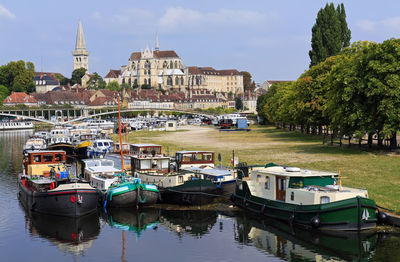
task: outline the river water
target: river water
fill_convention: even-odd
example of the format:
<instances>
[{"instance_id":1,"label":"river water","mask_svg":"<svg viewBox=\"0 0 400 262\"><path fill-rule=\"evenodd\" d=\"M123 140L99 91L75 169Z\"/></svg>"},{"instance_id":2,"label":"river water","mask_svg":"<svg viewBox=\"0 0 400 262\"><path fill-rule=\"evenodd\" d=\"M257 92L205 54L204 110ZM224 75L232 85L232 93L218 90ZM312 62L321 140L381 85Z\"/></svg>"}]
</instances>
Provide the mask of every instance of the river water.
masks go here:
<instances>
[{"instance_id":1,"label":"river water","mask_svg":"<svg viewBox=\"0 0 400 262\"><path fill-rule=\"evenodd\" d=\"M258 218L232 208L220 206L211 210L177 210L180 208L151 208L137 211L132 209L115 209L77 219L71 219L27 213L20 204L17 198L17 175L22 169L22 147L25 141L32 133L31 131L0 132L0 261L161 261L263 261L400 261L400 235L392 233L379 233L373 232L330 234L307 231L291 227L283 223Z\"/></svg>"}]
</instances>

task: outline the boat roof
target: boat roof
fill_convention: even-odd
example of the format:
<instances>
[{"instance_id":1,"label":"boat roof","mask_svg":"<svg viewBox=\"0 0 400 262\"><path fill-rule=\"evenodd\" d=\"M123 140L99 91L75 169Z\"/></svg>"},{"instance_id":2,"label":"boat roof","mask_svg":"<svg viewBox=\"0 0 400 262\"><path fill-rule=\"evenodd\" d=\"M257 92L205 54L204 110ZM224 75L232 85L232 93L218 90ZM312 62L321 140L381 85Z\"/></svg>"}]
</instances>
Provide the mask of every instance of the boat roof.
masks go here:
<instances>
[{"instance_id":1,"label":"boat roof","mask_svg":"<svg viewBox=\"0 0 400 262\"><path fill-rule=\"evenodd\" d=\"M145 143L141 144L132 144L132 146L141 147L161 147L161 145L153 144L148 143L150 144L148 144Z\"/></svg>"},{"instance_id":2,"label":"boat roof","mask_svg":"<svg viewBox=\"0 0 400 262\"><path fill-rule=\"evenodd\" d=\"M63 150L33 150L29 149L31 150L27 150L25 151L29 154L34 153L65 153L63 154L67 153Z\"/></svg>"},{"instance_id":3,"label":"boat roof","mask_svg":"<svg viewBox=\"0 0 400 262\"><path fill-rule=\"evenodd\" d=\"M269 167L255 170L256 172L261 173L269 174L278 176L297 177L321 177L332 176L336 176L339 174L332 172L319 171L313 170L301 169L297 167L290 167L276 166L272 166L274 167Z\"/></svg>"},{"instance_id":4,"label":"boat roof","mask_svg":"<svg viewBox=\"0 0 400 262\"><path fill-rule=\"evenodd\" d=\"M107 172L113 172L117 173L118 172L122 172L121 170L116 168L112 166L94 166L92 167L87 167L86 169L93 173L97 173L102 172L100 173Z\"/></svg>"},{"instance_id":5,"label":"boat roof","mask_svg":"<svg viewBox=\"0 0 400 262\"><path fill-rule=\"evenodd\" d=\"M209 168L193 167L184 168L184 170L190 171L192 172L196 172L212 176L218 176L216 177L224 176L228 176L233 175L233 171L229 169L222 169L210 167Z\"/></svg>"},{"instance_id":6,"label":"boat roof","mask_svg":"<svg viewBox=\"0 0 400 262\"><path fill-rule=\"evenodd\" d=\"M191 151L184 150L180 151L175 152L178 154L191 153L191 154L196 153L215 153L212 151Z\"/></svg>"}]
</instances>

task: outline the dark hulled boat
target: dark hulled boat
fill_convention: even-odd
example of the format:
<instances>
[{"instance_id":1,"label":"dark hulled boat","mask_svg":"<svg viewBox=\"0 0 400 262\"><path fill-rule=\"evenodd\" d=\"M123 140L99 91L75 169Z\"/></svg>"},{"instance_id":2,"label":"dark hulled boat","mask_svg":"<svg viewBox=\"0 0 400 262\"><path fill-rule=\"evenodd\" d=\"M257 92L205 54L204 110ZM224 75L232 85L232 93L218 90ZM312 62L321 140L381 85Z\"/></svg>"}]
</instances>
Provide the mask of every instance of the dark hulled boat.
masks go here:
<instances>
[{"instance_id":1,"label":"dark hulled boat","mask_svg":"<svg viewBox=\"0 0 400 262\"><path fill-rule=\"evenodd\" d=\"M98 195L95 189L87 183L81 183L75 178L71 178L64 166L66 155L64 151L41 151L29 150L25 152L23 173L19 175L18 180L19 191L18 196L23 205L30 211L48 214L72 217L78 217L96 211L98 200Z\"/></svg>"}]
</instances>

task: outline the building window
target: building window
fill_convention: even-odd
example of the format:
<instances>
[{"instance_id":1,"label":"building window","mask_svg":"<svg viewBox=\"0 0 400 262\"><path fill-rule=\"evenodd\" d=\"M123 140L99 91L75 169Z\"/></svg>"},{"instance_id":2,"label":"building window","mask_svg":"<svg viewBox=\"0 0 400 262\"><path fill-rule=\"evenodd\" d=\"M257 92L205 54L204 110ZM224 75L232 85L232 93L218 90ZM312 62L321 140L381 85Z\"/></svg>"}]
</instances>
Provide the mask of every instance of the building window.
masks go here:
<instances>
[{"instance_id":1,"label":"building window","mask_svg":"<svg viewBox=\"0 0 400 262\"><path fill-rule=\"evenodd\" d=\"M172 85L172 77L170 76L168 76L167 81L167 85L173 86Z\"/></svg>"},{"instance_id":2,"label":"building window","mask_svg":"<svg viewBox=\"0 0 400 262\"><path fill-rule=\"evenodd\" d=\"M171 60L170 65L171 70L173 67L173 62Z\"/></svg>"},{"instance_id":3,"label":"building window","mask_svg":"<svg viewBox=\"0 0 400 262\"><path fill-rule=\"evenodd\" d=\"M179 85L179 78L177 77L175 77L175 85Z\"/></svg>"}]
</instances>

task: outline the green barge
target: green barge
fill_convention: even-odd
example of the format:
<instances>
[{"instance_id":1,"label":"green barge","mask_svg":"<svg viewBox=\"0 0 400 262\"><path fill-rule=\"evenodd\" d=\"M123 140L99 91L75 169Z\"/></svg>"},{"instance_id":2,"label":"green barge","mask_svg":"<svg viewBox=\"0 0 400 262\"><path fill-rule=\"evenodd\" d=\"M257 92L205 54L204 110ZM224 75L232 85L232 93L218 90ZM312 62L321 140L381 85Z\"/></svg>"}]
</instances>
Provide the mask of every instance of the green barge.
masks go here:
<instances>
[{"instance_id":1,"label":"green barge","mask_svg":"<svg viewBox=\"0 0 400 262\"><path fill-rule=\"evenodd\" d=\"M233 204L250 211L265 216L289 222L290 224L327 230L363 230L375 227L377 222L377 208L375 202L368 198L367 190L342 187L340 176L336 173L325 172L268 164L263 167L253 167L243 166L238 168L238 177L235 191L232 197Z\"/></svg>"}]
</instances>

